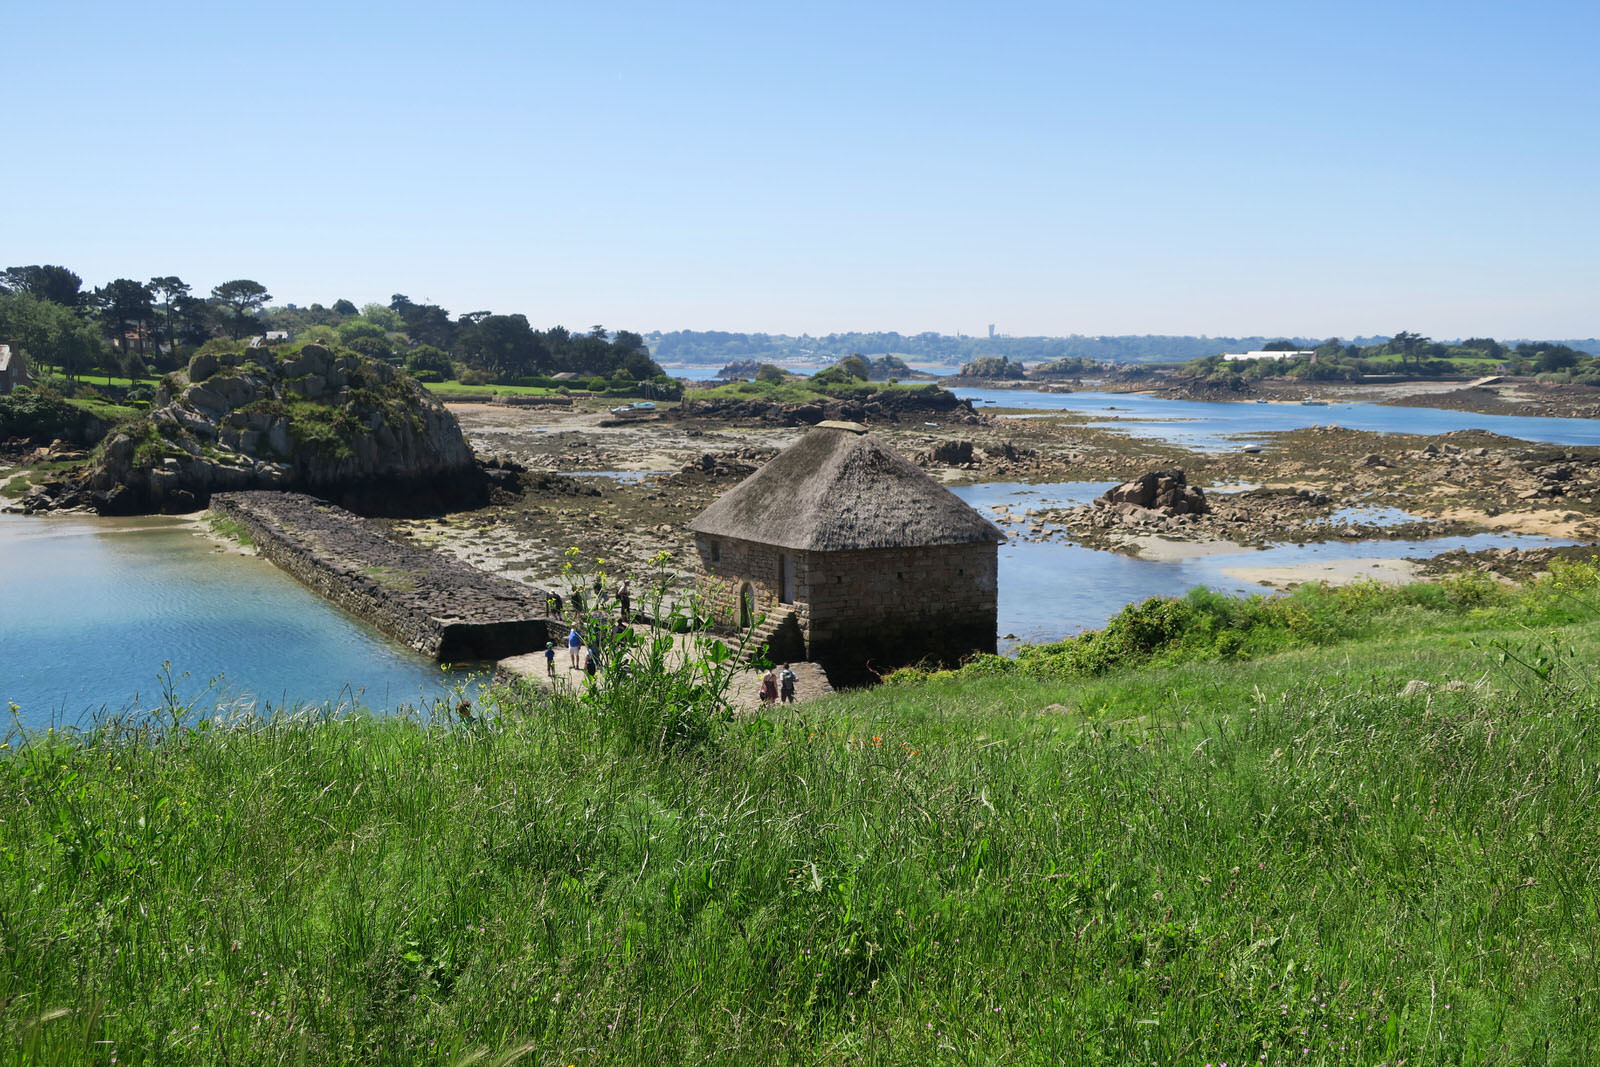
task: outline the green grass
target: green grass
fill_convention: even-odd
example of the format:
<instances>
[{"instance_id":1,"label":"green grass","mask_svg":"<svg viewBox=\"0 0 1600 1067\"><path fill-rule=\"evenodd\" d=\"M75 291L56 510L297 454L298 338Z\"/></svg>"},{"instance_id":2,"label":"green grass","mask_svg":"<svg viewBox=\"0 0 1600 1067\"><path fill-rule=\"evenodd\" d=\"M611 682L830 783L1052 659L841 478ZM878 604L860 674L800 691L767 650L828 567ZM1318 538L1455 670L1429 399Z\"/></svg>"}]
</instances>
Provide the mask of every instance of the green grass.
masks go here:
<instances>
[{"instance_id":1,"label":"green grass","mask_svg":"<svg viewBox=\"0 0 1600 1067\"><path fill-rule=\"evenodd\" d=\"M1504 627L1514 622L1528 628L1564 625L1590 616L1600 599L1600 556L1586 562L1553 561L1547 576L1525 588L1513 589L1483 574L1466 573L1437 582L1395 586L1372 582L1330 588L1313 582L1285 596L1228 597L1200 587L1180 597L1157 597L1125 607L1102 628L1049 644L1022 647L1013 658L980 655L959 670L964 677L1016 674L1047 678L1071 678L1154 664L1246 659L1292 649L1357 640L1372 643L1427 630L1460 634ZM891 676L891 683L921 677L915 670Z\"/></svg>"},{"instance_id":2,"label":"green grass","mask_svg":"<svg viewBox=\"0 0 1600 1067\"><path fill-rule=\"evenodd\" d=\"M146 406L142 404L135 406L120 404L98 398L66 398L66 403L108 423L114 424L144 411Z\"/></svg>"},{"instance_id":3,"label":"green grass","mask_svg":"<svg viewBox=\"0 0 1600 1067\"><path fill-rule=\"evenodd\" d=\"M399 592L414 592L417 587L417 575L397 567L374 565L362 569L361 573L387 588Z\"/></svg>"},{"instance_id":4,"label":"green grass","mask_svg":"<svg viewBox=\"0 0 1600 1067\"><path fill-rule=\"evenodd\" d=\"M188 718L164 728L16 739L0 761L0 1057L15 1063L469 1063L713 1062L986 1063L1588 1064L1600 1057L1600 698L1588 667L1600 654L1600 612L1588 586L1568 577L1491 603L1387 606L1409 617L1370 640L1357 633L1241 659L1138 660L1087 675L916 676L765 719L716 724L703 742L667 755L640 744L627 682L612 682L611 703L499 690L478 699L479 722L281 719L222 727Z\"/></svg>"},{"instance_id":5,"label":"green grass","mask_svg":"<svg viewBox=\"0 0 1600 1067\"><path fill-rule=\"evenodd\" d=\"M247 527L238 521L208 512L205 517L207 525L216 536L233 542L247 548L254 547L255 542Z\"/></svg>"},{"instance_id":6,"label":"green grass","mask_svg":"<svg viewBox=\"0 0 1600 1067\"><path fill-rule=\"evenodd\" d=\"M159 376L135 378L116 376L94 375L81 375L75 380L79 383L95 386L121 387L125 388L137 385L148 385L154 387L159 383Z\"/></svg>"},{"instance_id":7,"label":"green grass","mask_svg":"<svg viewBox=\"0 0 1600 1067\"><path fill-rule=\"evenodd\" d=\"M471 396L492 396L497 395L520 396L543 396L562 395L562 391L554 388L506 385L484 385L474 386L453 382L425 383L425 389L446 398L457 398ZM576 393L583 390L571 390Z\"/></svg>"},{"instance_id":8,"label":"green grass","mask_svg":"<svg viewBox=\"0 0 1600 1067\"><path fill-rule=\"evenodd\" d=\"M0 490L0 494L11 496L19 496L31 487L49 480L51 476L82 467L85 461L54 461L40 463L22 468L6 469L0 472L0 476L6 476L6 480Z\"/></svg>"},{"instance_id":9,"label":"green grass","mask_svg":"<svg viewBox=\"0 0 1600 1067\"><path fill-rule=\"evenodd\" d=\"M938 387L927 381L891 384L884 382L870 382L858 381L851 384L837 384L824 387L814 385L809 378L779 382L741 381L693 391L687 395L694 399L757 399L780 403L813 403L829 397L850 397L865 399L880 393L901 390L937 390Z\"/></svg>"}]
</instances>

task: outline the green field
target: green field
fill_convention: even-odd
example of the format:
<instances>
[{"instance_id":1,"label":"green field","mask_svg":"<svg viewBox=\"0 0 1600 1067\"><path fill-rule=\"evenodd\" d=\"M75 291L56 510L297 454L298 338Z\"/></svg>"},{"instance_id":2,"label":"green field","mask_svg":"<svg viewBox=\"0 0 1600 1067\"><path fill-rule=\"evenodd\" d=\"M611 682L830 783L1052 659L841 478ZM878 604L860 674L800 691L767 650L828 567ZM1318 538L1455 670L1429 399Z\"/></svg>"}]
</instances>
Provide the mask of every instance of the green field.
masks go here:
<instances>
[{"instance_id":1,"label":"green field","mask_svg":"<svg viewBox=\"0 0 1600 1067\"><path fill-rule=\"evenodd\" d=\"M1334 606L1313 590L1274 620L1224 608L1190 614L1158 643L1116 642L1050 671L916 675L765 718L722 721L686 689L615 677L591 700L501 691L476 696L477 721L294 718L214 726L176 709L173 722L12 740L0 759L0 1056L10 1063L468 1063L1585 1064L1600 1061L1600 699L1590 667L1600 650L1600 574L1571 565L1526 591L1445 596L1373 589ZM1300 616L1343 620L1271 640Z\"/></svg>"},{"instance_id":2,"label":"green field","mask_svg":"<svg viewBox=\"0 0 1600 1067\"><path fill-rule=\"evenodd\" d=\"M426 383L425 389L447 399L456 399L481 397L486 398L497 395L520 396L542 396L561 395L561 390L553 388L506 385L486 385L472 386L453 381Z\"/></svg>"}]
</instances>

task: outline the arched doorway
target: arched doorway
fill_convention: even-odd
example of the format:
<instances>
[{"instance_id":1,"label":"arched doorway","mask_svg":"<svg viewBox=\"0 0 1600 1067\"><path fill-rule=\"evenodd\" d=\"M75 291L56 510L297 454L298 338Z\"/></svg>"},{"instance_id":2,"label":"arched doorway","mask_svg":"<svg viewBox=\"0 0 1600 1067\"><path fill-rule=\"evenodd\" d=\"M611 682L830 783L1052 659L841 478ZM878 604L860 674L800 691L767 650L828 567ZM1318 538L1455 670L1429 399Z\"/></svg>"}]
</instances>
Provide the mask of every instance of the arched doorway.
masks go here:
<instances>
[{"instance_id":1,"label":"arched doorway","mask_svg":"<svg viewBox=\"0 0 1600 1067\"><path fill-rule=\"evenodd\" d=\"M750 583L746 582L740 584L738 592L739 614L739 629L748 629L755 624L756 616L756 604L754 588Z\"/></svg>"}]
</instances>

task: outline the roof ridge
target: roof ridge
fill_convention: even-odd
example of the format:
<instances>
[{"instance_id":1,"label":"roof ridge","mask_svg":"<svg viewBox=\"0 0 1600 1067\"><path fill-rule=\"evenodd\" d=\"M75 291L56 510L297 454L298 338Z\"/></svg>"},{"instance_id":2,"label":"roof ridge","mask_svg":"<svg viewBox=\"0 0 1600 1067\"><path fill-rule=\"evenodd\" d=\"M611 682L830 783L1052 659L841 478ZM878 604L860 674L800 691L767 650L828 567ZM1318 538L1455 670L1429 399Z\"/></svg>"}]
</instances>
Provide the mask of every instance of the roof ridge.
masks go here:
<instances>
[{"instance_id":1,"label":"roof ridge","mask_svg":"<svg viewBox=\"0 0 1600 1067\"><path fill-rule=\"evenodd\" d=\"M799 550L834 551L1000 541L1005 537L993 524L895 450L872 435L841 427L820 425L719 498L688 524L696 532Z\"/></svg>"}]
</instances>

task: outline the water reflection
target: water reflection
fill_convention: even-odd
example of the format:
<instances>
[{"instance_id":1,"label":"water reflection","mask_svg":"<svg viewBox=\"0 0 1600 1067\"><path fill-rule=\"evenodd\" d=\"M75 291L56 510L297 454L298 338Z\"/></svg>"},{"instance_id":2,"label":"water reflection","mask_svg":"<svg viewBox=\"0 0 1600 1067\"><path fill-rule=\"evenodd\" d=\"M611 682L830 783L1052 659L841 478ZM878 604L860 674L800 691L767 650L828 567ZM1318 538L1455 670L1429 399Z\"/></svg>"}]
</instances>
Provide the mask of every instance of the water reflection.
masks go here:
<instances>
[{"instance_id":1,"label":"water reflection","mask_svg":"<svg viewBox=\"0 0 1600 1067\"><path fill-rule=\"evenodd\" d=\"M351 618L263 560L217 551L178 520L151 518L120 520L73 516L31 517L0 515L0 701L18 704L23 725L73 724L94 711L157 706L162 700L161 664L170 660L177 697L215 707L316 704L359 704L386 711L432 703L461 679Z\"/></svg>"}]
</instances>

